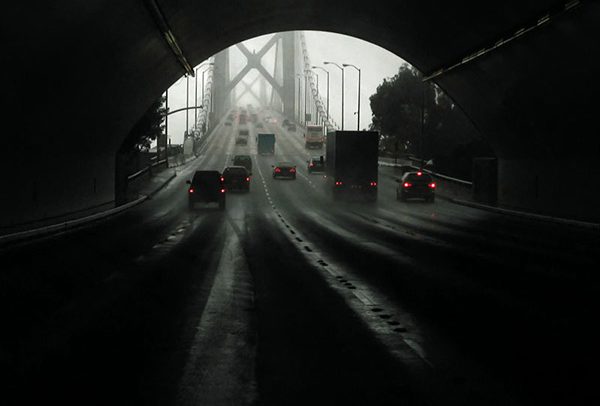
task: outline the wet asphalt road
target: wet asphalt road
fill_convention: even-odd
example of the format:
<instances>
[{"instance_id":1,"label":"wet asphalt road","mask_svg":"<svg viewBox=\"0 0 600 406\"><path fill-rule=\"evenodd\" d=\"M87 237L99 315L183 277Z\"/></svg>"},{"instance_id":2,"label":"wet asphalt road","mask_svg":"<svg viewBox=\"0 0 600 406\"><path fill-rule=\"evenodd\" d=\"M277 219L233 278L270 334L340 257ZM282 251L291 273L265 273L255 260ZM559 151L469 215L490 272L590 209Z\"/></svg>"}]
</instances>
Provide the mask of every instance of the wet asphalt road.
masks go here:
<instances>
[{"instance_id":1,"label":"wet asphalt road","mask_svg":"<svg viewBox=\"0 0 600 406\"><path fill-rule=\"evenodd\" d=\"M220 126L210 140L205 153L148 202L88 229L1 251L0 281L3 328L0 350L6 404L52 403L101 405L110 404L179 405L396 404L458 404L462 405L573 404L593 398L598 357L595 317L600 296L597 273L599 232L532 222L459 206L439 198L434 204L395 201L394 168L380 168L378 203L347 202L333 205L319 174L308 174L305 167L308 156L299 134L288 133L275 124L265 125L277 135L276 157L257 156L252 124L247 148L233 145L237 127ZM255 155L250 194L228 192L226 212L211 207L188 210L185 182L196 168L221 170L238 151ZM280 159L297 163L299 174L295 181L272 179L270 166Z\"/></svg>"}]
</instances>

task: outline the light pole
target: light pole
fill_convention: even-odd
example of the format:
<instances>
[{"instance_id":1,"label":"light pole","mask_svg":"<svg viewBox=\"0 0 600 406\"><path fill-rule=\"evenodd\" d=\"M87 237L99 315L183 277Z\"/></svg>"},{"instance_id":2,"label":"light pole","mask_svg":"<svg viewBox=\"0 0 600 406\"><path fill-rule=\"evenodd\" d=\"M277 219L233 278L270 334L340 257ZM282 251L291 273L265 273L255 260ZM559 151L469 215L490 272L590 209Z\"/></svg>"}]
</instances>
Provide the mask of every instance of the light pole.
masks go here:
<instances>
[{"instance_id":1,"label":"light pole","mask_svg":"<svg viewBox=\"0 0 600 406\"><path fill-rule=\"evenodd\" d=\"M343 67L347 67L349 66L354 68L359 71L358 72L358 100L357 119L357 131L360 131L360 93L361 73L361 69L351 64L342 64Z\"/></svg>"},{"instance_id":2,"label":"light pole","mask_svg":"<svg viewBox=\"0 0 600 406\"><path fill-rule=\"evenodd\" d=\"M167 151L168 139L168 114L165 118L165 130L164 145L161 146L164 148L165 159L166 163L166 167L168 168L168 155ZM165 107L167 114L169 109L168 100L168 88L167 86L165 97ZM157 161L160 161L160 153L161 145L157 145Z\"/></svg>"},{"instance_id":3,"label":"light pole","mask_svg":"<svg viewBox=\"0 0 600 406\"><path fill-rule=\"evenodd\" d=\"M307 82L307 76L305 71L304 76L304 126L306 129L307 123L306 117L307 115L307 87L308 89Z\"/></svg>"},{"instance_id":4,"label":"light pole","mask_svg":"<svg viewBox=\"0 0 600 406\"><path fill-rule=\"evenodd\" d=\"M318 73L310 71L315 75L316 79L316 94L314 102L316 113L315 124L319 125L319 109L317 104L319 93L319 78Z\"/></svg>"},{"instance_id":5,"label":"light pole","mask_svg":"<svg viewBox=\"0 0 600 406\"><path fill-rule=\"evenodd\" d=\"M325 61L322 63L326 64L330 64L334 65L340 69L342 73L342 87L341 91L342 99L341 107L342 107L341 128L342 132L344 129L344 69L336 63L332 62Z\"/></svg>"},{"instance_id":6,"label":"light pole","mask_svg":"<svg viewBox=\"0 0 600 406\"><path fill-rule=\"evenodd\" d=\"M301 119L301 110L300 106L301 100L301 79L302 75L298 74L295 75L298 77L298 101L297 105L298 113L297 120L298 124L300 123Z\"/></svg>"},{"instance_id":7,"label":"light pole","mask_svg":"<svg viewBox=\"0 0 600 406\"><path fill-rule=\"evenodd\" d=\"M184 139L187 137L189 129L189 75L186 74L186 129L184 135Z\"/></svg>"},{"instance_id":8,"label":"light pole","mask_svg":"<svg viewBox=\"0 0 600 406\"><path fill-rule=\"evenodd\" d=\"M314 69L320 69L324 71L327 75L327 104L326 108L327 112L327 119L328 123L330 119L329 116L329 71L321 67L315 66L311 67Z\"/></svg>"}]
</instances>

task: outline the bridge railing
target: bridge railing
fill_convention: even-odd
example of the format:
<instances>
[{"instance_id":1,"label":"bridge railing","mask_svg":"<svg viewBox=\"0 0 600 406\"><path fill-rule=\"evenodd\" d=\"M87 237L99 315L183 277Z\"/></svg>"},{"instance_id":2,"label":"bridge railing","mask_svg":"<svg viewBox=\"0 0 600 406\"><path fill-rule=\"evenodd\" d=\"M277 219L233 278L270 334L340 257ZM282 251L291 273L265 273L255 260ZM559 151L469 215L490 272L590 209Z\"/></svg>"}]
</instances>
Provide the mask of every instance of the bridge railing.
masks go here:
<instances>
[{"instance_id":1,"label":"bridge railing","mask_svg":"<svg viewBox=\"0 0 600 406\"><path fill-rule=\"evenodd\" d=\"M205 128L207 133L210 124L209 121L209 116L210 104L212 92L213 75L214 71L214 65L210 64L206 72L206 79L205 83L204 96L202 102L202 106L204 106L199 112L196 124L196 129L203 130L201 129ZM209 63L214 63L214 56L209 59ZM204 133L201 135L205 135Z\"/></svg>"},{"instance_id":2,"label":"bridge railing","mask_svg":"<svg viewBox=\"0 0 600 406\"><path fill-rule=\"evenodd\" d=\"M332 131L340 128L334 120L328 115L322 98L317 88L314 76L311 74L307 76L307 82L311 90L311 94L316 106L318 115L319 117L323 117L323 121L328 131ZM304 72L312 72L312 66L308 52L304 32L300 31L299 36L302 53Z\"/></svg>"}]
</instances>

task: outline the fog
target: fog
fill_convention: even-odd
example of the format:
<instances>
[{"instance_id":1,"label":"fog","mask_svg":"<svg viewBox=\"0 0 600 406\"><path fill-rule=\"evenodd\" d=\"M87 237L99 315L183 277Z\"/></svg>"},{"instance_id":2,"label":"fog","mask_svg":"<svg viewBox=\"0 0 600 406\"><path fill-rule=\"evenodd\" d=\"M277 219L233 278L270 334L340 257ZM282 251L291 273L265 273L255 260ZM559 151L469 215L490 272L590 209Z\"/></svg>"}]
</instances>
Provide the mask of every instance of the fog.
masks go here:
<instances>
[{"instance_id":1,"label":"fog","mask_svg":"<svg viewBox=\"0 0 600 406\"><path fill-rule=\"evenodd\" d=\"M341 70L332 65L323 65L324 60L341 64L351 64L361 69L361 88L360 129L366 129L371 123L371 112L369 98L384 79L397 74L399 67L406 62L396 55L374 44L355 38L339 34L316 31L304 31L311 65L323 67L330 72L330 115L337 124L341 126ZM357 128L357 121L358 71L348 66L345 70L344 119L344 129L352 130ZM186 106L186 80L183 76L169 88L169 105L171 111ZM186 113L182 112L170 116L168 131L172 144L182 144L186 123ZM246 59L236 46L230 48L230 77L234 77L245 65ZM258 52L273 34L270 34L248 40L243 42L249 50ZM315 72L319 78L319 90L324 102L327 89L327 74L318 68ZM273 72L275 56L275 47L273 46L262 59L263 65L268 71ZM189 104L194 105L196 78L189 77ZM243 105L250 103L257 105L258 101L248 91L236 104ZM249 85L259 76L257 70L253 70L242 80ZM234 97L241 95L245 87L240 82L234 90ZM198 88L198 99L201 100L201 75L197 78ZM194 122L194 112L190 110L188 119L190 128ZM252 87L255 94L259 95L259 83L258 79ZM271 87L267 85L267 94L270 98Z\"/></svg>"}]
</instances>

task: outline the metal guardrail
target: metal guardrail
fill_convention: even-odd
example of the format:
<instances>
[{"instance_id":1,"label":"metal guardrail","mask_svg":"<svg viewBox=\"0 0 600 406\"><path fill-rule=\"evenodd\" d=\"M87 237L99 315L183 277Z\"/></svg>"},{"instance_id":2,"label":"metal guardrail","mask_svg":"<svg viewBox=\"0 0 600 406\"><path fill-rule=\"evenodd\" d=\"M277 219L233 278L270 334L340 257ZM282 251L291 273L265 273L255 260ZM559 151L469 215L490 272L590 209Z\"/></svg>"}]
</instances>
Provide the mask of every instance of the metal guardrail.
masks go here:
<instances>
[{"instance_id":1,"label":"metal guardrail","mask_svg":"<svg viewBox=\"0 0 600 406\"><path fill-rule=\"evenodd\" d=\"M141 176L152 169L153 168L162 164L164 164L168 161L166 159L162 159L164 160L157 161L135 173L130 175L127 177L128 181L132 181Z\"/></svg>"},{"instance_id":2,"label":"metal guardrail","mask_svg":"<svg viewBox=\"0 0 600 406\"><path fill-rule=\"evenodd\" d=\"M5 244L12 243L23 240L71 230L75 228L85 226L94 221L103 219L121 212L141 203L149 197L147 195L136 200L109 210L88 216L51 225L14 233L0 236L0 246Z\"/></svg>"},{"instance_id":3,"label":"metal guardrail","mask_svg":"<svg viewBox=\"0 0 600 406\"><path fill-rule=\"evenodd\" d=\"M460 179L455 178L442 174L423 168L422 170L419 166L409 165L413 169L417 170L421 169L422 171L438 178L465 186L472 187L472 182ZM408 166L406 165L392 163L383 161L379 161L379 165L384 166L399 167L404 166ZM407 159L412 163L417 162L421 162L421 160L414 157L408 157Z\"/></svg>"}]
</instances>

